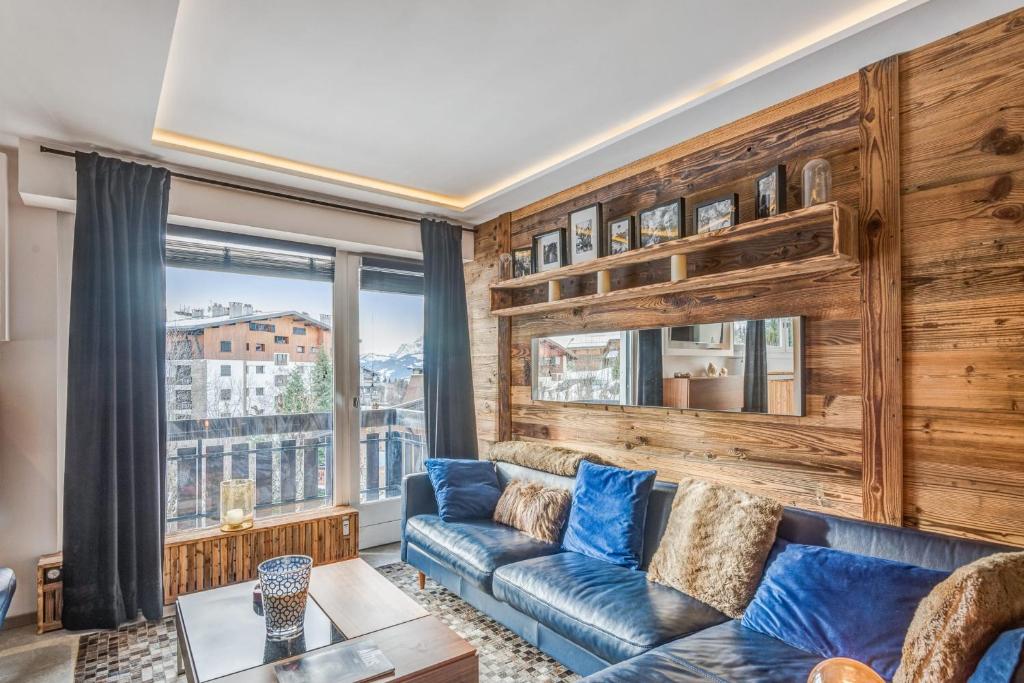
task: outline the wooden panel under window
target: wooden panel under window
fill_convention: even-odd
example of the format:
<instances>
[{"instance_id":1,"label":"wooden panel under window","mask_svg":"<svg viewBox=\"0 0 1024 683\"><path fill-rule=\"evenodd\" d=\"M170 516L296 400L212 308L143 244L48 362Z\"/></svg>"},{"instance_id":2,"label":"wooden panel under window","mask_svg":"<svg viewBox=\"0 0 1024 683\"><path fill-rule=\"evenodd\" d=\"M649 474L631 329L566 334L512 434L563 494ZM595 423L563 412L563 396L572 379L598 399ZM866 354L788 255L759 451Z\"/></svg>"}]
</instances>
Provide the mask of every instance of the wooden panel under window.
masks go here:
<instances>
[{"instance_id":1,"label":"wooden panel under window","mask_svg":"<svg viewBox=\"0 0 1024 683\"><path fill-rule=\"evenodd\" d=\"M169 605L180 595L239 582L256 579L258 565L266 559L285 554L309 555L317 566L358 556L358 511L348 507L339 507L329 510L323 509L257 521L252 529L231 533L221 532L218 528L172 535L165 542L164 565L164 602Z\"/></svg>"}]
</instances>

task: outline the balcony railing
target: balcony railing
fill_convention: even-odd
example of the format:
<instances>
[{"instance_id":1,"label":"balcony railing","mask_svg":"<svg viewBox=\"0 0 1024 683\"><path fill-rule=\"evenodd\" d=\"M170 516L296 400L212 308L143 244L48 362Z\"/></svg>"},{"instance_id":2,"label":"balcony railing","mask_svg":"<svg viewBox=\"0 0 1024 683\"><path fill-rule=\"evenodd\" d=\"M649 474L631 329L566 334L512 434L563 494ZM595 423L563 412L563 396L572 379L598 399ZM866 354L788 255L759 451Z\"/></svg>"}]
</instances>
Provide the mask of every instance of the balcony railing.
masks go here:
<instances>
[{"instance_id":1,"label":"balcony railing","mask_svg":"<svg viewBox=\"0 0 1024 683\"><path fill-rule=\"evenodd\" d=\"M255 480L257 516L305 509L323 504L330 500L334 465L332 418L331 413L307 413L168 421L167 495L166 516L170 531L215 525L219 519L220 482L227 478L251 478ZM423 411L399 406L361 411L360 497L363 502L399 497L404 474L422 471L426 454Z\"/></svg>"}]
</instances>

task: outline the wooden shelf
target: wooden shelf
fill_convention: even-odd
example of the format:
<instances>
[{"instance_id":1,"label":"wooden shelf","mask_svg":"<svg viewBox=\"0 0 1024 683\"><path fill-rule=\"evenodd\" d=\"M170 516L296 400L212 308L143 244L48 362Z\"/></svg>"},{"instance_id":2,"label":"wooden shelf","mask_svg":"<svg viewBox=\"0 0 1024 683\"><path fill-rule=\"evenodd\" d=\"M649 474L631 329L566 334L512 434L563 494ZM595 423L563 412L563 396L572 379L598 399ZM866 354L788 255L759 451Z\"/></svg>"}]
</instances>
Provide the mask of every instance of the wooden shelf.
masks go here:
<instances>
[{"instance_id":1,"label":"wooden shelf","mask_svg":"<svg viewBox=\"0 0 1024 683\"><path fill-rule=\"evenodd\" d=\"M832 270L857 263L857 243L855 214L852 209L838 202L830 202L712 232L688 237L654 246L564 267L555 271L533 274L492 284L492 314L508 317L650 296L734 286ZM557 300L510 306L495 305L504 300L508 302L512 290L539 286L550 282L663 259L679 254L691 254L738 244L758 238L766 238L809 229L820 229L826 226L832 227L831 253L811 257L692 277L683 280L645 285L598 294L590 294Z\"/></svg>"}]
</instances>

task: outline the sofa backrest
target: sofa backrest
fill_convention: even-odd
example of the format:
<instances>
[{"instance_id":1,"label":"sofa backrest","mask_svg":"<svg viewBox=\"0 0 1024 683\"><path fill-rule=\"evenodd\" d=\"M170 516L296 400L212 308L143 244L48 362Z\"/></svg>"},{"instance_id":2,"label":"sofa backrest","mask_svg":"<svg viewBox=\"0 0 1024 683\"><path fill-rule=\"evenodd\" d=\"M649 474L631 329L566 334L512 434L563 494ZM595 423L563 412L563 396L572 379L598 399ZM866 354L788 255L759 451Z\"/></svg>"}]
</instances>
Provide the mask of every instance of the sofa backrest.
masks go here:
<instances>
[{"instance_id":1,"label":"sofa backrest","mask_svg":"<svg viewBox=\"0 0 1024 683\"><path fill-rule=\"evenodd\" d=\"M999 545L933 534L906 527L894 527L794 508L786 508L776 536L795 543L823 546L870 556L904 562L936 570L949 571L987 555L1017 549ZM649 500L646 519L642 568L646 569L663 536L677 489L676 483L657 481ZM505 462L495 462L502 488L512 479L537 481L546 486L573 489L575 481L573 477L560 476Z\"/></svg>"}]
</instances>

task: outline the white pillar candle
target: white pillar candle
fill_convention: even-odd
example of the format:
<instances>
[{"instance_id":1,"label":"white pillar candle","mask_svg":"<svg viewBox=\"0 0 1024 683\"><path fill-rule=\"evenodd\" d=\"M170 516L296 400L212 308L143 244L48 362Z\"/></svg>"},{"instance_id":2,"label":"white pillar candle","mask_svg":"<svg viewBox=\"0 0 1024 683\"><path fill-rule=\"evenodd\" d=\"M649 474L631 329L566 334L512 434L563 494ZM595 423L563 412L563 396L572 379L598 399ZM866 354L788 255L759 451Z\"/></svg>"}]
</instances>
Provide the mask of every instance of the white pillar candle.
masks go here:
<instances>
[{"instance_id":1,"label":"white pillar candle","mask_svg":"<svg viewBox=\"0 0 1024 683\"><path fill-rule=\"evenodd\" d=\"M687 259L685 254L677 254L670 257L671 275L671 281L676 282L687 279Z\"/></svg>"},{"instance_id":2,"label":"white pillar candle","mask_svg":"<svg viewBox=\"0 0 1024 683\"><path fill-rule=\"evenodd\" d=\"M225 517L226 522L230 525L235 526L242 524L244 520L244 514L241 508L234 508L227 511Z\"/></svg>"},{"instance_id":3,"label":"white pillar candle","mask_svg":"<svg viewBox=\"0 0 1024 683\"><path fill-rule=\"evenodd\" d=\"M560 280L553 280L548 282L548 293L549 301L558 301L561 297L561 285Z\"/></svg>"},{"instance_id":4,"label":"white pillar candle","mask_svg":"<svg viewBox=\"0 0 1024 683\"><path fill-rule=\"evenodd\" d=\"M597 293L602 294L609 293L611 289L610 271L606 270L597 271Z\"/></svg>"}]
</instances>

